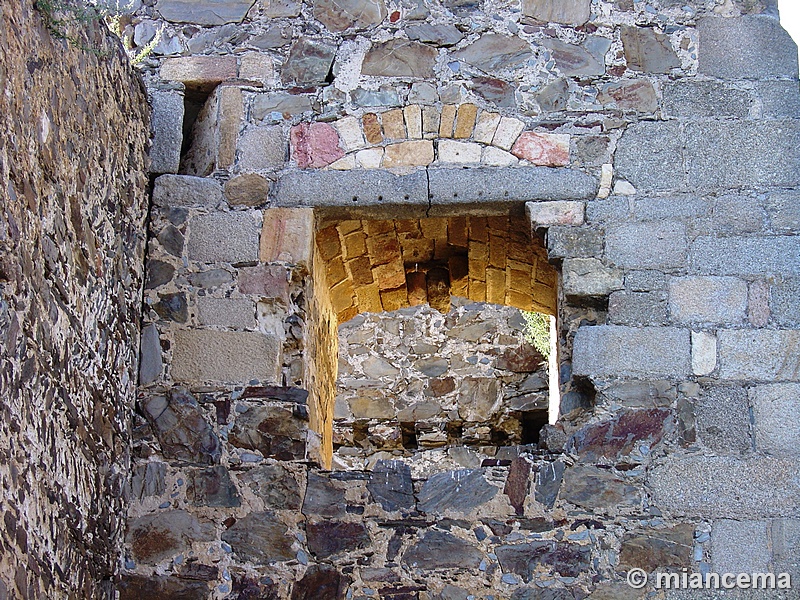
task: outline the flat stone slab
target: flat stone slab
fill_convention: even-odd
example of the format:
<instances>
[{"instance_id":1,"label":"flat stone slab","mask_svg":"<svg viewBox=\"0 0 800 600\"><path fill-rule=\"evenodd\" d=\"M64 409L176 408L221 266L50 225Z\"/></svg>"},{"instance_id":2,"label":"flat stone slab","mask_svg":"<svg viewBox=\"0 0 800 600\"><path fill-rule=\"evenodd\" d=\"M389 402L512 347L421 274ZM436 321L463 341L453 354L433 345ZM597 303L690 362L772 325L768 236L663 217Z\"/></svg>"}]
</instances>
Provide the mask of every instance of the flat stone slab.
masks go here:
<instances>
[{"instance_id":1,"label":"flat stone slab","mask_svg":"<svg viewBox=\"0 0 800 600\"><path fill-rule=\"evenodd\" d=\"M598 184L594 177L575 170L564 168L532 167L506 168L497 168L428 169L431 200L433 205L497 202L510 202L548 200L575 200L593 198L596 194Z\"/></svg>"},{"instance_id":2,"label":"flat stone slab","mask_svg":"<svg viewBox=\"0 0 800 600\"><path fill-rule=\"evenodd\" d=\"M653 498L653 505L668 512L673 516L694 516L704 518L758 519L797 515L800 511L800 463L794 458L787 459L756 456L745 459L733 457L693 457L673 458L651 469L648 474L646 484Z\"/></svg>"},{"instance_id":3,"label":"flat stone slab","mask_svg":"<svg viewBox=\"0 0 800 600\"><path fill-rule=\"evenodd\" d=\"M687 377L690 372L690 335L688 329L660 327L593 326L579 328L574 340L573 369L575 375L584 375L598 378L609 377L630 377L644 379Z\"/></svg>"},{"instance_id":4,"label":"flat stone slab","mask_svg":"<svg viewBox=\"0 0 800 600\"><path fill-rule=\"evenodd\" d=\"M157 9L166 20L179 23L191 23L197 25L221 25L227 23L241 22L254 3L254 0L207 0L198 2L197 0L158 0Z\"/></svg>"},{"instance_id":5,"label":"flat stone slab","mask_svg":"<svg viewBox=\"0 0 800 600\"><path fill-rule=\"evenodd\" d=\"M276 205L283 207L310 206L330 206L355 208L396 204L415 205L427 205L427 178L424 170L404 175L395 175L389 171L291 171L282 176L278 182L276 192Z\"/></svg>"}]
</instances>

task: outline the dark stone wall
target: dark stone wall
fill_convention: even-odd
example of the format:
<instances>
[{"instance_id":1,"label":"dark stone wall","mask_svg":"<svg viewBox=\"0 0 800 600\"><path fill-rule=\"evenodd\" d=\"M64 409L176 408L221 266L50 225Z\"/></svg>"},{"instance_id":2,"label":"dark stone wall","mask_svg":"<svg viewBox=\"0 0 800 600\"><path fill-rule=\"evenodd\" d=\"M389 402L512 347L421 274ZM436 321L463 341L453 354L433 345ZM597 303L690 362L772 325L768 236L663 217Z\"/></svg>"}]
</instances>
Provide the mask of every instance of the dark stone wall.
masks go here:
<instances>
[{"instance_id":1,"label":"dark stone wall","mask_svg":"<svg viewBox=\"0 0 800 600\"><path fill-rule=\"evenodd\" d=\"M120 537L124 527L129 438L129 419L135 391L147 198L146 155L149 133L149 113L143 88L116 42L99 22L73 32L75 45L52 37L31 0L0 4L0 284L0 595L0 599L108 598L112 594Z\"/></svg>"}]
</instances>

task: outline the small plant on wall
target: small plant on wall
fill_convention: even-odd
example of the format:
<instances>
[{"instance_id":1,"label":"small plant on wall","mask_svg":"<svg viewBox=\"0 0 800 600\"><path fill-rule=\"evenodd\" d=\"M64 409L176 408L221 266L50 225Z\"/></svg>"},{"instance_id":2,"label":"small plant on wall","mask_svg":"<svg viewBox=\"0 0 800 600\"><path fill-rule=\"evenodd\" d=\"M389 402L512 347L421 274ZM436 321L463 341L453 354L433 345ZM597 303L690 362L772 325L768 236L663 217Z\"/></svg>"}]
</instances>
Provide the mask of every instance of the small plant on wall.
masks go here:
<instances>
[{"instance_id":1,"label":"small plant on wall","mask_svg":"<svg viewBox=\"0 0 800 600\"><path fill-rule=\"evenodd\" d=\"M55 38L67 40L74 47L100 55L104 54L99 49L89 46L73 33L75 28L96 22L104 22L111 32L120 39L133 66L141 62L155 49L161 38L164 29L159 29L151 41L141 49L135 49L130 39L123 35L122 17L125 12L133 8L133 0L125 5L118 0L36 0L35 7L43 16L47 29Z\"/></svg>"},{"instance_id":2,"label":"small plant on wall","mask_svg":"<svg viewBox=\"0 0 800 600\"><path fill-rule=\"evenodd\" d=\"M549 359L550 349L550 317L545 314L534 312L520 311L525 319L525 326L524 333L525 339L539 351L545 359Z\"/></svg>"}]
</instances>

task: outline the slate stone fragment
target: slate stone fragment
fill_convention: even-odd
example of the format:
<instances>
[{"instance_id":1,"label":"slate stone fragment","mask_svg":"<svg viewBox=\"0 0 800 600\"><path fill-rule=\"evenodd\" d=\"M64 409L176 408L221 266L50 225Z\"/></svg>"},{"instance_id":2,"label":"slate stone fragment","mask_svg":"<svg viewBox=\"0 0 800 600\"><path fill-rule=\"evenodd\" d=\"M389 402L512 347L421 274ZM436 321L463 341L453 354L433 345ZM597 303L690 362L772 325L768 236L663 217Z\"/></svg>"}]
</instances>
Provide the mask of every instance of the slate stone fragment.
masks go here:
<instances>
[{"instance_id":1,"label":"slate stone fragment","mask_svg":"<svg viewBox=\"0 0 800 600\"><path fill-rule=\"evenodd\" d=\"M448 568L477 568L483 557L481 552L471 544L447 532L435 530L426 532L421 540L407 550L402 558L402 562L411 567L416 567L424 570Z\"/></svg>"},{"instance_id":2,"label":"slate stone fragment","mask_svg":"<svg viewBox=\"0 0 800 600\"><path fill-rule=\"evenodd\" d=\"M129 523L125 541L130 544L133 558L138 562L154 564L185 551L190 548L193 542L213 540L215 533L215 528L211 523L201 523L194 515L182 510L170 510L133 519Z\"/></svg>"},{"instance_id":3,"label":"slate stone fragment","mask_svg":"<svg viewBox=\"0 0 800 600\"><path fill-rule=\"evenodd\" d=\"M495 552L503 572L518 574L526 583L530 581L538 565L542 564L563 577L576 577L589 568L590 547L565 542L545 541L537 541L525 544L507 545L498 547Z\"/></svg>"},{"instance_id":4,"label":"slate stone fragment","mask_svg":"<svg viewBox=\"0 0 800 600\"><path fill-rule=\"evenodd\" d=\"M559 460L551 463L543 465L539 468L535 490L535 500L548 508L552 508L556 500L563 476L565 468L565 464Z\"/></svg>"},{"instance_id":5,"label":"slate stone fragment","mask_svg":"<svg viewBox=\"0 0 800 600\"><path fill-rule=\"evenodd\" d=\"M290 600L343 600L350 582L350 578L340 573L335 569L324 565L312 565L307 570L303 578L294 584Z\"/></svg>"},{"instance_id":6,"label":"slate stone fragment","mask_svg":"<svg viewBox=\"0 0 800 600\"><path fill-rule=\"evenodd\" d=\"M349 551L366 547L372 542L367 530L363 523L334 521L322 521L320 522L310 522L306 524L306 530L308 549L320 560L343 551Z\"/></svg>"},{"instance_id":7,"label":"slate stone fragment","mask_svg":"<svg viewBox=\"0 0 800 600\"><path fill-rule=\"evenodd\" d=\"M446 511L461 512L467 512L491 500L498 492L499 488L487 482L481 470L464 469L436 474L429 478L419 493L418 510L430 514L439 514Z\"/></svg>"},{"instance_id":8,"label":"slate stone fragment","mask_svg":"<svg viewBox=\"0 0 800 600\"><path fill-rule=\"evenodd\" d=\"M218 438L204 417L197 402L186 389L176 388L167 392L166 396L153 396L142 401L142 411L158 440L164 457L196 464L213 464L218 462L221 450Z\"/></svg>"},{"instance_id":9,"label":"slate stone fragment","mask_svg":"<svg viewBox=\"0 0 800 600\"><path fill-rule=\"evenodd\" d=\"M140 600L144 598L151 600L207 600L210 590L205 581L185 581L174 577L164 576L144 576L136 574L123 574L120 582L117 587L120 600Z\"/></svg>"},{"instance_id":10,"label":"slate stone fragment","mask_svg":"<svg viewBox=\"0 0 800 600\"><path fill-rule=\"evenodd\" d=\"M220 465L206 469L193 471L189 475L189 485L187 489L187 495L194 506L229 507L239 507L241 503L236 487L226 467Z\"/></svg>"},{"instance_id":11,"label":"slate stone fragment","mask_svg":"<svg viewBox=\"0 0 800 600\"><path fill-rule=\"evenodd\" d=\"M528 494L528 487L531 470L531 465L525 458L518 457L512 462L503 492L509 497L509 501L515 509L517 515L522 515L524 512L524 501Z\"/></svg>"},{"instance_id":12,"label":"slate stone fragment","mask_svg":"<svg viewBox=\"0 0 800 600\"><path fill-rule=\"evenodd\" d=\"M374 502L379 502L384 510L391 511L402 509L410 509L414 507L413 486L410 467L402 461L378 460L372 471L367 486Z\"/></svg>"},{"instance_id":13,"label":"slate stone fragment","mask_svg":"<svg viewBox=\"0 0 800 600\"><path fill-rule=\"evenodd\" d=\"M295 558L295 553L292 549L292 537L288 535L288 528L271 511L251 513L240 519L226 531L222 534L221 539L230 545L234 552L240 559L257 563L264 564L274 561L286 561Z\"/></svg>"},{"instance_id":14,"label":"slate stone fragment","mask_svg":"<svg viewBox=\"0 0 800 600\"><path fill-rule=\"evenodd\" d=\"M407 77L430 78L434 77L433 68L438 52L433 48L417 42L398 39L394 39L387 42L374 45L367 53L362 65L362 75L393 77Z\"/></svg>"},{"instance_id":15,"label":"slate stone fragment","mask_svg":"<svg viewBox=\"0 0 800 600\"><path fill-rule=\"evenodd\" d=\"M626 535L623 539L620 551L620 568L624 569L639 568L649 573L657 569L680 569L684 567L691 568L694 542L694 526L689 524L682 524L666 529L639 531Z\"/></svg>"},{"instance_id":16,"label":"slate stone fragment","mask_svg":"<svg viewBox=\"0 0 800 600\"><path fill-rule=\"evenodd\" d=\"M346 513L345 490L332 483L328 477L311 472L308 476L308 481L302 511L304 515L316 515L328 517L343 517Z\"/></svg>"},{"instance_id":17,"label":"slate stone fragment","mask_svg":"<svg viewBox=\"0 0 800 600\"><path fill-rule=\"evenodd\" d=\"M293 415L292 411L277 406L254 406L236 416L234 426L229 435L229 442L236 447L259 451L266 457L271 457L280 460L301 460L305 457L307 424Z\"/></svg>"}]
</instances>

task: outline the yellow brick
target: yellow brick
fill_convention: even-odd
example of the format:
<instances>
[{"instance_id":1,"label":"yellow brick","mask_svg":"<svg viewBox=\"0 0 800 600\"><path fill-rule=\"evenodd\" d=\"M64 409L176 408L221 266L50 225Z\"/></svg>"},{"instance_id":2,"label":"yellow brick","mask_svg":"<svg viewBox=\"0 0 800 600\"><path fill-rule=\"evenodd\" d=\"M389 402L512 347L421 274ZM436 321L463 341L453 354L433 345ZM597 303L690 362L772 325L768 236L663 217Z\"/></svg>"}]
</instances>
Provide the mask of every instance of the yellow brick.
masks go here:
<instances>
[{"instance_id":1,"label":"yellow brick","mask_svg":"<svg viewBox=\"0 0 800 600\"><path fill-rule=\"evenodd\" d=\"M349 278L348 277L343 260L339 257L337 257L327 263L327 279L328 285L332 287Z\"/></svg>"},{"instance_id":2,"label":"yellow brick","mask_svg":"<svg viewBox=\"0 0 800 600\"><path fill-rule=\"evenodd\" d=\"M392 168L412 166L426 166L433 162L434 156L433 142L430 140L413 140L390 145L385 147L385 152L383 162L383 168Z\"/></svg>"},{"instance_id":3,"label":"yellow brick","mask_svg":"<svg viewBox=\"0 0 800 600\"><path fill-rule=\"evenodd\" d=\"M486 302L486 285L484 281L481 281L470 279L469 286L469 298L476 302Z\"/></svg>"},{"instance_id":4,"label":"yellow brick","mask_svg":"<svg viewBox=\"0 0 800 600\"><path fill-rule=\"evenodd\" d=\"M373 276L381 290L394 289L405 285L406 281L405 270L402 262L399 260L385 264L379 265L373 268Z\"/></svg>"},{"instance_id":5,"label":"yellow brick","mask_svg":"<svg viewBox=\"0 0 800 600\"><path fill-rule=\"evenodd\" d=\"M383 310L378 286L375 284L372 285L360 286L355 287L355 292L359 311L364 312L377 313Z\"/></svg>"},{"instance_id":6,"label":"yellow brick","mask_svg":"<svg viewBox=\"0 0 800 600\"><path fill-rule=\"evenodd\" d=\"M488 242L488 232L486 218L478 217L469 217L469 237L470 241Z\"/></svg>"},{"instance_id":7,"label":"yellow brick","mask_svg":"<svg viewBox=\"0 0 800 600\"><path fill-rule=\"evenodd\" d=\"M422 138L422 118L421 107L418 105L411 105L404 108L404 114L407 133L407 137L410 139L417 139Z\"/></svg>"},{"instance_id":8,"label":"yellow brick","mask_svg":"<svg viewBox=\"0 0 800 600\"><path fill-rule=\"evenodd\" d=\"M427 218L420 220L420 227L424 236L430 239L441 239L446 240L447 236L447 219L443 218Z\"/></svg>"},{"instance_id":9,"label":"yellow brick","mask_svg":"<svg viewBox=\"0 0 800 600\"><path fill-rule=\"evenodd\" d=\"M351 283L346 280L332 286L330 293L331 302L335 312L340 313L353 306L353 291Z\"/></svg>"},{"instance_id":10,"label":"yellow brick","mask_svg":"<svg viewBox=\"0 0 800 600\"><path fill-rule=\"evenodd\" d=\"M476 105L467 103L460 106L458 110L454 137L458 139L466 139L471 137L475 123L478 109Z\"/></svg>"},{"instance_id":11,"label":"yellow brick","mask_svg":"<svg viewBox=\"0 0 800 600\"><path fill-rule=\"evenodd\" d=\"M421 238L416 239L412 238L408 238L401 241L402 254L404 262L409 263L423 263L432 260L434 255L434 241L429 239Z\"/></svg>"},{"instance_id":12,"label":"yellow brick","mask_svg":"<svg viewBox=\"0 0 800 600\"><path fill-rule=\"evenodd\" d=\"M524 270L508 269L509 288L514 291L530 295L532 281L531 280L531 274L530 270Z\"/></svg>"},{"instance_id":13,"label":"yellow brick","mask_svg":"<svg viewBox=\"0 0 800 600\"><path fill-rule=\"evenodd\" d=\"M392 109L381 114L381 119L384 137L388 139L402 140L406 138L406 133L403 112L401 109Z\"/></svg>"},{"instance_id":14,"label":"yellow brick","mask_svg":"<svg viewBox=\"0 0 800 600\"><path fill-rule=\"evenodd\" d=\"M443 138L452 138L457 107L454 105L444 105L442 109L439 130L439 136Z\"/></svg>"},{"instance_id":15,"label":"yellow brick","mask_svg":"<svg viewBox=\"0 0 800 600\"><path fill-rule=\"evenodd\" d=\"M362 224L360 220L348 220L339 222L336 227L340 234L340 235L344 236L354 232L362 229Z\"/></svg>"},{"instance_id":16,"label":"yellow brick","mask_svg":"<svg viewBox=\"0 0 800 600\"><path fill-rule=\"evenodd\" d=\"M486 269L486 298L488 302L499 304L503 304L505 300L506 282L506 275L505 270L491 268Z\"/></svg>"},{"instance_id":17,"label":"yellow brick","mask_svg":"<svg viewBox=\"0 0 800 600\"><path fill-rule=\"evenodd\" d=\"M468 288L469 290L469 266L467 256L454 256L449 259L448 264L451 282L451 293L456 296L467 298L469 297Z\"/></svg>"},{"instance_id":18,"label":"yellow brick","mask_svg":"<svg viewBox=\"0 0 800 600\"><path fill-rule=\"evenodd\" d=\"M408 301L406 288L404 287L393 290L383 290L380 292L383 309L386 311L393 311L408 306Z\"/></svg>"},{"instance_id":19,"label":"yellow brick","mask_svg":"<svg viewBox=\"0 0 800 600\"><path fill-rule=\"evenodd\" d=\"M533 303L530 294L525 294L512 290L508 290L506 296L506 304L521 310L529 311L533 310Z\"/></svg>"},{"instance_id":20,"label":"yellow brick","mask_svg":"<svg viewBox=\"0 0 800 600\"><path fill-rule=\"evenodd\" d=\"M505 269L506 265L506 240L504 236L501 236L494 233L490 233L489 238L489 264L494 267L502 269Z\"/></svg>"},{"instance_id":21,"label":"yellow brick","mask_svg":"<svg viewBox=\"0 0 800 600\"><path fill-rule=\"evenodd\" d=\"M468 232L467 231L467 221L466 217L454 217L449 219L448 226L448 241L452 246L467 247Z\"/></svg>"},{"instance_id":22,"label":"yellow brick","mask_svg":"<svg viewBox=\"0 0 800 600\"><path fill-rule=\"evenodd\" d=\"M393 232L394 230L394 222L390 220L371 220L369 221L362 221L363 227L368 236L373 236Z\"/></svg>"},{"instance_id":23,"label":"yellow brick","mask_svg":"<svg viewBox=\"0 0 800 600\"><path fill-rule=\"evenodd\" d=\"M345 259L352 259L362 255L366 255L367 251L366 242L366 234L358 230L357 232L346 235L343 240L343 254Z\"/></svg>"}]
</instances>

